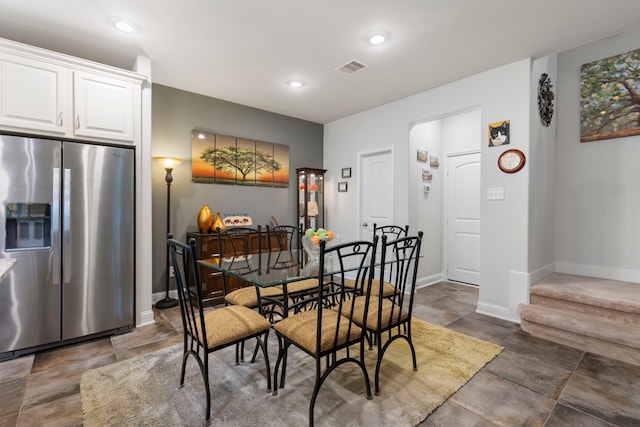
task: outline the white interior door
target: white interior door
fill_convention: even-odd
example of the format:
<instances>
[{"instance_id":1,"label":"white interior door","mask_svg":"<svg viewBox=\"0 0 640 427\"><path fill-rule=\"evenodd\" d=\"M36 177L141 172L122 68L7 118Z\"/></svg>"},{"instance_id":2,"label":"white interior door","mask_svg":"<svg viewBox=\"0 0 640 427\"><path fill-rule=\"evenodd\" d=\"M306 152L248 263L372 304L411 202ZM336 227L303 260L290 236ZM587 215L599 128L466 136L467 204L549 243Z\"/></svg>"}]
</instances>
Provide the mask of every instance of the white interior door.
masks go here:
<instances>
[{"instance_id":1,"label":"white interior door","mask_svg":"<svg viewBox=\"0 0 640 427\"><path fill-rule=\"evenodd\" d=\"M476 285L480 285L480 156L480 152L460 155L453 155L448 157L447 166L447 189L446 193L447 201L447 279Z\"/></svg>"},{"instance_id":2,"label":"white interior door","mask_svg":"<svg viewBox=\"0 0 640 427\"><path fill-rule=\"evenodd\" d=\"M384 225L390 225L394 223L394 209L395 205L394 190L394 157L392 148L386 148L381 150L360 155L360 209L359 207L361 230L360 235L361 239L368 240L372 239L373 224Z\"/></svg>"}]
</instances>

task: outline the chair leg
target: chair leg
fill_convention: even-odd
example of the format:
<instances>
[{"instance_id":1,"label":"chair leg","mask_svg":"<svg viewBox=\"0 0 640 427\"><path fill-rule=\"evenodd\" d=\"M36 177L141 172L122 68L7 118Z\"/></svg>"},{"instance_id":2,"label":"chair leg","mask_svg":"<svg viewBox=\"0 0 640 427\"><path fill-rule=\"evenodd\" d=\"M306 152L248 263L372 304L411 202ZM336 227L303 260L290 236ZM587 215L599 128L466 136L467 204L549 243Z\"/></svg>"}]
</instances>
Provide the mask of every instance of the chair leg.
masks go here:
<instances>
[{"instance_id":1,"label":"chair leg","mask_svg":"<svg viewBox=\"0 0 640 427\"><path fill-rule=\"evenodd\" d=\"M412 340L411 327L411 323L409 318L409 321L404 324L407 338L412 353L413 365L413 370L416 371L418 370L417 365L416 354L414 346Z\"/></svg>"},{"instance_id":2,"label":"chair leg","mask_svg":"<svg viewBox=\"0 0 640 427\"><path fill-rule=\"evenodd\" d=\"M179 386L181 389L184 385L184 382L186 370L186 365L189 353L185 350L183 356L181 371L180 381Z\"/></svg>"},{"instance_id":3,"label":"chair leg","mask_svg":"<svg viewBox=\"0 0 640 427\"><path fill-rule=\"evenodd\" d=\"M257 355L258 355L259 345L256 345L254 349L252 357L250 363L255 363Z\"/></svg>"},{"instance_id":4,"label":"chair leg","mask_svg":"<svg viewBox=\"0 0 640 427\"><path fill-rule=\"evenodd\" d=\"M279 348L278 355L274 368L273 379L273 396L277 396L278 392L278 372L282 363L282 371L281 375L280 388L284 387L286 367L287 361L287 353L290 343L283 338L279 336L278 337Z\"/></svg>"},{"instance_id":5,"label":"chair leg","mask_svg":"<svg viewBox=\"0 0 640 427\"><path fill-rule=\"evenodd\" d=\"M366 397L368 401L374 399L371 393L371 389L370 382L365 362L364 345L364 339L360 339L360 362L359 364L361 368L364 377L366 390Z\"/></svg>"},{"instance_id":6,"label":"chair leg","mask_svg":"<svg viewBox=\"0 0 640 427\"><path fill-rule=\"evenodd\" d=\"M376 333L377 347L377 358L374 377L374 382L375 396L379 396L380 392L379 379L380 367L383 357L383 353L384 351L381 344L382 340L382 337L380 333Z\"/></svg>"},{"instance_id":7,"label":"chair leg","mask_svg":"<svg viewBox=\"0 0 640 427\"><path fill-rule=\"evenodd\" d=\"M211 403L211 397L209 380L208 365L208 361L209 357L205 353L203 374L205 387L206 397L206 417L205 419L208 425L210 419Z\"/></svg>"},{"instance_id":8,"label":"chair leg","mask_svg":"<svg viewBox=\"0 0 640 427\"><path fill-rule=\"evenodd\" d=\"M271 375L270 366L267 347L269 332L269 330L267 330L264 335L264 339L259 336L257 338L256 353L259 347L261 348L265 359L266 370L267 380L267 385L268 391L272 391L271 382Z\"/></svg>"}]
</instances>

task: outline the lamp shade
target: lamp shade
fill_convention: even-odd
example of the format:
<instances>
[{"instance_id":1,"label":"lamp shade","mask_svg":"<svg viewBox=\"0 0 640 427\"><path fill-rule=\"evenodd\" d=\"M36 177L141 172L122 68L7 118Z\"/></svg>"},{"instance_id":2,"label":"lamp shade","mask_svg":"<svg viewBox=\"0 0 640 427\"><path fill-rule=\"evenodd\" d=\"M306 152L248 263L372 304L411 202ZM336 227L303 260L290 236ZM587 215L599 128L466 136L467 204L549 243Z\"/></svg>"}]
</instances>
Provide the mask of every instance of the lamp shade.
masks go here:
<instances>
[{"instance_id":1,"label":"lamp shade","mask_svg":"<svg viewBox=\"0 0 640 427\"><path fill-rule=\"evenodd\" d=\"M184 160L180 158L170 157L163 157L159 156L157 157L153 157L154 160L158 162L166 169L173 169L183 161Z\"/></svg>"}]
</instances>

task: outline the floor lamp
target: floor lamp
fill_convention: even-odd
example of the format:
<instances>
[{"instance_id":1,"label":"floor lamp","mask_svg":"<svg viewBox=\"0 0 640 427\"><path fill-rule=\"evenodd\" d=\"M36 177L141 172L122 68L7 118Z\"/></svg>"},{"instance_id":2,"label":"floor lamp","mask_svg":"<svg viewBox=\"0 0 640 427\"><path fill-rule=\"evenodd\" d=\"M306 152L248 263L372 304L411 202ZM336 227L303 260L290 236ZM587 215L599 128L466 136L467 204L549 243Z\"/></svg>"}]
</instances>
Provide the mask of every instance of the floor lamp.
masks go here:
<instances>
[{"instance_id":1,"label":"floor lamp","mask_svg":"<svg viewBox=\"0 0 640 427\"><path fill-rule=\"evenodd\" d=\"M182 159L169 157L154 157L153 159L159 162L164 168L166 172L165 179L167 186L167 196L166 219L166 233L163 240L164 241L170 232L170 190L173 179L172 174L173 169L183 161ZM174 307L178 305L178 300L169 297L170 278L169 257L169 247L165 244L166 251L165 294L165 298L156 302L156 308L163 309Z\"/></svg>"}]
</instances>

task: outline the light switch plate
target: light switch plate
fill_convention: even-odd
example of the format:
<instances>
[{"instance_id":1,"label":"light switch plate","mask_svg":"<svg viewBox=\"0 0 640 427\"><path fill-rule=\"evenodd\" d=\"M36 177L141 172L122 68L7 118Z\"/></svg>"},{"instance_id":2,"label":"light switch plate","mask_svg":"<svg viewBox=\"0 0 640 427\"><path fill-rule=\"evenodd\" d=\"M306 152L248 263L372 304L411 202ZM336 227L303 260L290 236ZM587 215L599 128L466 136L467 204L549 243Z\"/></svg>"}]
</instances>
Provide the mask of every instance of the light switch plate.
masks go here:
<instances>
[{"instance_id":1,"label":"light switch plate","mask_svg":"<svg viewBox=\"0 0 640 427\"><path fill-rule=\"evenodd\" d=\"M504 200L504 188L488 188L487 191L487 200Z\"/></svg>"}]
</instances>

